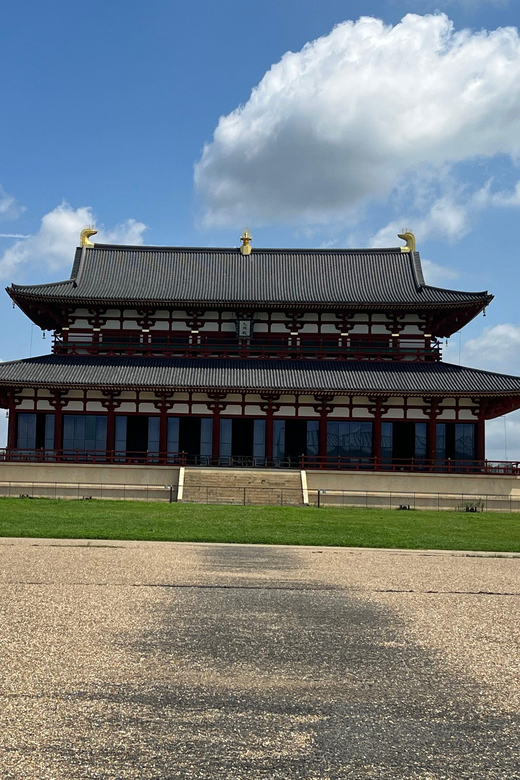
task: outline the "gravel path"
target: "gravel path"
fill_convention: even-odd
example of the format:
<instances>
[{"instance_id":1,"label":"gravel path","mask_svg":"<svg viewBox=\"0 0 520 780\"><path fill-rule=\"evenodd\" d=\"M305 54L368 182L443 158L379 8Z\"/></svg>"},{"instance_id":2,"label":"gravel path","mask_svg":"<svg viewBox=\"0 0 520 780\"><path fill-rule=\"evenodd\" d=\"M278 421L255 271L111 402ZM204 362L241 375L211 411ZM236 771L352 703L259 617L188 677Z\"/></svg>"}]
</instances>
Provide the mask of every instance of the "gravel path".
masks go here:
<instances>
[{"instance_id":1,"label":"gravel path","mask_svg":"<svg viewBox=\"0 0 520 780\"><path fill-rule=\"evenodd\" d=\"M520 557L457 553L159 543L1 539L0 544L0 648L3 668L0 680L0 777L4 780L163 780L170 779L268 780L353 778L486 780L520 778Z\"/></svg>"}]
</instances>

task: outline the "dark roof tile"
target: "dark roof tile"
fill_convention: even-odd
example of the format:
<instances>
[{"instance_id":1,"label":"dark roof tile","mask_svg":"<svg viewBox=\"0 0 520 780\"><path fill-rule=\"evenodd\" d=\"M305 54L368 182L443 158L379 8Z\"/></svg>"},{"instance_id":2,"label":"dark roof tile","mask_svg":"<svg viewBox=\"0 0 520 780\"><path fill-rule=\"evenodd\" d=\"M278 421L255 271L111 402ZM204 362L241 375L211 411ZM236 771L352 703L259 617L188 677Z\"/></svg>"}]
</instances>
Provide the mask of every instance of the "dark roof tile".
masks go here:
<instances>
[{"instance_id":1,"label":"dark roof tile","mask_svg":"<svg viewBox=\"0 0 520 780\"><path fill-rule=\"evenodd\" d=\"M0 386L26 386L128 388L181 390L197 389L256 390L277 390L282 392L399 394L414 395L442 394L465 395L520 395L520 378L441 362L370 362L182 359L68 356L46 355L44 356L0 364Z\"/></svg>"},{"instance_id":2,"label":"dark roof tile","mask_svg":"<svg viewBox=\"0 0 520 780\"><path fill-rule=\"evenodd\" d=\"M418 253L401 252L399 248L354 250L322 249L254 249L251 255L243 256L238 249L210 248L173 248L97 245L83 250L77 250L71 279L64 282L40 285L12 285L9 291L13 298L33 298L58 301L169 303L232 304L241 303L265 306L295 304L335 305L364 304L369 306L383 304L433 306L438 305L485 304L492 298L486 292L459 292L425 285Z\"/></svg>"}]
</instances>

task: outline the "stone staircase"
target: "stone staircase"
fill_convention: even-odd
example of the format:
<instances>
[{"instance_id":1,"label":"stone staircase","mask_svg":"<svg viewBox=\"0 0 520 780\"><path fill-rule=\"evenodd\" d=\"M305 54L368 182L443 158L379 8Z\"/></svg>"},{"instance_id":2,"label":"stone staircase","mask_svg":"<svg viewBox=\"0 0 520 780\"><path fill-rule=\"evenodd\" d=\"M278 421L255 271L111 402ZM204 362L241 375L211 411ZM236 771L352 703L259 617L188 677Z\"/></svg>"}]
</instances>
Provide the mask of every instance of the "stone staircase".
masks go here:
<instances>
[{"instance_id":1,"label":"stone staircase","mask_svg":"<svg viewBox=\"0 0 520 780\"><path fill-rule=\"evenodd\" d=\"M179 481L180 486L178 500L184 502L219 504L258 505L284 505L301 506L304 502L304 492L302 488L302 472L295 470L241 469L186 467Z\"/></svg>"}]
</instances>

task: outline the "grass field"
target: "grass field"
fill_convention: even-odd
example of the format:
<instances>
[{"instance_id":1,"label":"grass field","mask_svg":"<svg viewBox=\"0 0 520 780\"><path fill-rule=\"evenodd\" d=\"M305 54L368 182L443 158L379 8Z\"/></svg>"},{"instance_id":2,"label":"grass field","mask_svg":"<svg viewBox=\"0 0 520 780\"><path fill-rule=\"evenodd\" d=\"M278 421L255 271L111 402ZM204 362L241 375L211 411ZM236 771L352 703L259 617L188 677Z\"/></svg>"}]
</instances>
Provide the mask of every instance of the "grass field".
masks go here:
<instances>
[{"instance_id":1,"label":"grass field","mask_svg":"<svg viewBox=\"0 0 520 780\"><path fill-rule=\"evenodd\" d=\"M407 511L346 508L317 508L230 506L125 502L117 501L87 501L1 498L0 503L0 536L52 538L63 538L251 543L479 550L520 552L520 514L498 513L477 514L442 511Z\"/></svg>"}]
</instances>

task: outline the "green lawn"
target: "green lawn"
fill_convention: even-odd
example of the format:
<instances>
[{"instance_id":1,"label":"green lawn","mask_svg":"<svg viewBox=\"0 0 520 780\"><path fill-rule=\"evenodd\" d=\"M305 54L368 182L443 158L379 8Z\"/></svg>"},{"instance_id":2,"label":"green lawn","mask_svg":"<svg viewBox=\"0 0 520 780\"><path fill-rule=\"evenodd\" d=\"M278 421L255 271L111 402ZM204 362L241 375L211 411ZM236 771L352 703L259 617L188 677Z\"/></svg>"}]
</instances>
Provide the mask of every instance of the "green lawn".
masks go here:
<instances>
[{"instance_id":1,"label":"green lawn","mask_svg":"<svg viewBox=\"0 0 520 780\"><path fill-rule=\"evenodd\" d=\"M520 551L520 514L492 513L476 514L445 511L408 511L347 508L314 508L187 505L112 501L89 501L0 498L0 536L129 540L191 541L247 543L453 549L501 551Z\"/></svg>"}]
</instances>

